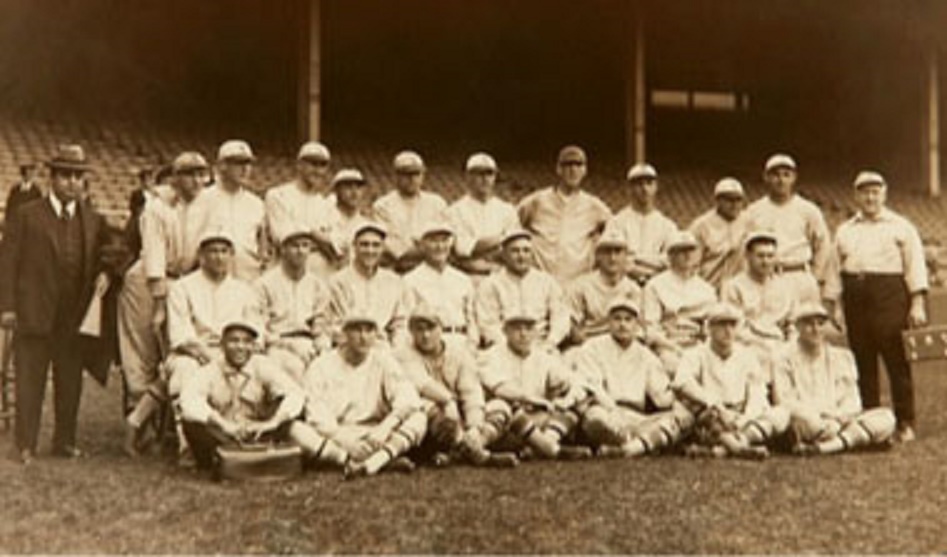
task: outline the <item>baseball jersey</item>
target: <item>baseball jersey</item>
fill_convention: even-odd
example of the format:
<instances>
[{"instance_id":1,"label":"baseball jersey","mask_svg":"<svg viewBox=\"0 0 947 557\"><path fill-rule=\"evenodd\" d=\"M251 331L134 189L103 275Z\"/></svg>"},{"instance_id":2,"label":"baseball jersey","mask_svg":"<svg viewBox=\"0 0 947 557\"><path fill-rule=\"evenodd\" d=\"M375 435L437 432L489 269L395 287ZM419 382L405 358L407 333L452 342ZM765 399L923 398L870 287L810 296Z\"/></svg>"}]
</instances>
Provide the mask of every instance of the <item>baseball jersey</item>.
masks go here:
<instances>
[{"instance_id":1,"label":"baseball jersey","mask_svg":"<svg viewBox=\"0 0 947 557\"><path fill-rule=\"evenodd\" d=\"M473 283L469 277L449 265L439 271L429 264L423 263L403 277L410 301L410 307L425 304L436 312L446 330L466 335L475 345L479 343L479 335L474 314L474 305L475 293Z\"/></svg>"},{"instance_id":2,"label":"baseball jersey","mask_svg":"<svg viewBox=\"0 0 947 557\"><path fill-rule=\"evenodd\" d=\"M355 228L371 216L357 211L351 213L347 213L340 209L336 203L330 203L325 208L323 227L328 231L326 235L331 243L335 252L339 259L336 265L336 270L343 268L350 262L350 254Z\"/></svg>"},{"instance_id":3,"label":"baseball jersey","mask_svg":"<svg viewBox=\"0 0 947 557\"><path fill-rule=\"evenodd\" d=\"M308 402L306 408L306 419L322 433L330 433L340 425L375 425L392 413L403 417L422 408L421 400L413 385L405 376L394 358L387 351L371 350L364 361L354 365L345 360L339 348L328 352L315 360L306 372L304 382Z\"/></svg>"},{"instance_id":4,"label":"baseball jersey","mask_svg":"<svg viewBox=\"0 0 947 557\"><path fill-rule=\"evenodd\" d=\"M676 223L664 215L661 211L654 209L646 214L642 214L630 206L625 206L607 223L606 231L617 234L627 242L630 260L638 259L647 262L658 262L665 260L665 250L672 237L678 230Z\"/></svg>"},{"instance_id":5,"label":"baseball jersey","mask_svg":"<svg viewBox=\"0 0 947 557\"><path fill-rule=\"evenodd\" d=\"M658 274L645 285L642 295L642 318L645 324L648 336L664 334L672 342L686 345L694 342L700 328L697 322L703 315L704 310L717 300L716 292L711 285L696 275L684 277L669 269Z\"/></svg>"},{"instance_id":6,"label":"baseball jersey","mask_svg":"<svg viewBox=\"0 0 947 557\"><path fill-rule=\"evenodd\" d=\"M632 342L626 349L618 344L611 335L602 335L591 339L578 349L575 359L575 367L590 392L597 395L602 395L620 405L628 406L640 412L644 411L648 397L657 408L669 408L675 399L667 375L661 362L653 352L639 342Z\"/></svg>"},{"instance_id":7,"label":"baseball jersey","mask_svg":"<svg viewBox=\"0 0 947 557\"><path fill-rule=\"evenodd\" d=\"M525 357L513 352L505 341L492 347L484 354L481 370L481 381L488 394L495 396L496 390L503 385L508 384L514 385L528 396L551 400L560 400L567 407L581 394L581 387L576 377L566 366L559 355L542 350L533 350Z\"/></svg>"},{"instance_id":8,"label":"baseball jersey","mask_svg":"<svg viewBox=\"0 0 947 557\"><path fill-rule=\"evenodd\" d=\"M791 412L796 409L834 417L852 416L861 412L862 406L858 386L858 372L852 353L848 350L825 343L818 354L809 354L802 350L798 343L791 343L777 356L774 365L774 378L773 393L776 403L787 407Z\"/></svg>"},{"instance_id":9,"label":"baseball jersey","mask_svg":"<svg viewBox=\"0 0 947 557\"><path fill-rule=\"evenodd\" d=\"M732 304L743 311L746 322L746 332L754 336L778 340L784 339L782 324L789 320L795 306L799 301L793 299L793 290L786 286L784 278L779 275L770 276L761 282L751 277L748 272L744 272L724 282L721 292L721 301Z\"/></svg>"},{"instance_id":10,"label":"baseball jersey","mask_svg":"<svg viewBox=\"0 0 947 557\"><path fill-rule=\"evenodd\" d=\"M612 214L607 205L597 197L581 190L567 196L562 194L556 187L549 187L528 195L519 203L518 212L522 225L533 233L533 243L539 267L563 283L591 270L593 263L595 240Z\"/></svg>"},{"instance_id":11,"label":"baseball jersey","mask_svg":"<svg viewBox=\"0 0 947 557\"><path fill-rule=\"evenodd\" d=\"M478 239L486 237L500 237L507 232L520 226L516 210L513 205L497 197L493 196L482 202L469 195L465 195L450 205L445 214L453 226L455 237L455 243L454 248L457 254L464 257L470 257Z\"/></svg>"},{"instance_id":12,"label":"baseball jersey","mask_svg":"<svg viewBox=\"0 0 947 557\"><path fill-rule=\"evenodd\" d=\"M328 286L313 273L308 271L298 280L291 277L280 264L264 273L253 285L256 292L256 311L266 328L265 335L269 341L294 333L313 331L309 323L314 320L323 327L327 327L329 296Z\"/></svg>"},{"instance_id":13,"label":"baseball jersey","mask_svg":"<svg viewBox=\"0 0 947 557\"><path fill-rule=\"evenodd\" d=\"M745 212L747 220L747 228L748 232L765 231L773 233L777 238L777 261L783 265L811 264L812 274L820 280L825 280L825 274L829 253L828 245L829 237L828 229L821 211L815 204L795 194L783 204L775 204L770 197L766 196L750 204Z\"/></svg>"},{"instance_id":14,"label":"baseball jersey","mask_svg":"<svg viewBox=\"0 0 947 557\"><path fill-rule=\"evenodd\" d=\"M405 374L423 397L426 392L436 392L456 400L464 418L466 427L476 427L483 423L484 415L484 395L479 372L474 355L466 344L456 339L444 338L443 353L436 356L425 355L418 351L413 344L400 348L395 354ZM427 405L432 406L433 402L427 401Z\"/></svg>"},{"instance_id":15,"label":"baseball jersey","mask_svg":"<svg viewBox=\"0 0 947 557\"><path fill-rule=\"evenodd\" d=\"M386 339L396 342L404 340L406 321L409 314L410 300L401 277L388 270L379 268L370 276L364 275L350 264L330 277L329 284L330 299L328 312L330 325L333 331L340 330L344 318L351 311L366 313L374 318L382 335L387 332Z\"/></svg>"},{"instance_id":16,"label":"baseball jersey","mask_svg":"<svg viewBox=\"0 0 947 557\"><path fill-rule=\"evenodd\" d=\"M328 233L326 218L329 205L335 202L334 195L329 195L319 192L306 190L297 179L270 189L266 192L264 200L267 228L270 237L278 246L288 233L300 226L324 236ZM334 269L329 260L319 249L314 249L309 257L309 268L320 276L325 276Z\"/></svg>"},{"instance_id":17,"label":"baseball jersey","mask_svg":"<svg viewBox=\"0 0 947 557\"><path fill-rule=\"evenodd\" d=\"M641 289L639 285L624 275L614 284L609 284L604 275L596 270L577 277L566 289L566 295L571 311L571 315L573 322L587 326L597 326L605 324L608 318L607 311L608 304L613 300L619 298L630 299L637 304L641 304Z\"/></svg>"},{"instance_id":18,"label":"baseball jersey","mask_svg":"<svg viewBox=\"0 0 947 557\"><path fill-rule=\"evenodd\" d=\"M253 317L255 294L250 285L241 280L229 275L220 282L214 282L199 268L171 285L167 301L167 317L169 342L172 349L190 342L196 342L206 345L219 345L221 329L229 322Z\"/></svg>"},{"instance_id":19,"label":"baseball jersey","mask_svg":"<svg viewBox=\"0 0 947 557\"><path fill-rule=\"evenodd\" d=\"M697 217L688 228L698 242L698 274L718 290L725 280L738 274L744 268L743 243L747 233L747 220L745 214L741 212L734 220L728 221L714 208Z\"/></svg>"},{"instance_id":20,"label":"baseball jersey","mask_svg":"<svg viewBox=\"0 0 947 557\"><path fill-rule=\"evenodd\" d=\"M524 314L536 318L541 337L552 345L558 345L568 333L570 325L570 317L561 288L552 276L538 269L531 269L521 277L504 268L485 279L480 285L477 293L475 309L478 324L481 334L488 342L501 344L505 342L503 324L507 316Z\"/></svg>"},{"instance_id":21,"label":"baseball jersey","mask_svg":"<svg viewBox=\"0 0 947 557\"><path fill-rule=\"evenodd\" d=\"M234 275L242 280L251 281L256 279L261 273L266 256L265 223L265 213L263 201L258 196L241 187L235 194L225 190L218 184L214 184L202 192L209 211L208 226L213 230L227 231L235 243Z\"/></svg>"},{"instance_id":22,"label":"baseball jersey","mask_svg":"<svg viewBox=\"0 0 947 557\"><path fill-rule=\"evenodd\" d=\"M750 349L735 345L729 357L723 358L711 348L709 342L704 342L686 351L680 361L673 383L674 388L685 394L686 398L693 399L706 406L718 404L746 415L757 415L767 407L765 380L760 372L758 359Z\"/></svg>"},{"instance_id":23,"label":"baseball jersey","mask_svg":"<svg viewBox=\"0 0 947 557\"><path fill-rule=\"evenodd\" d=\"M292 380L277 369L263 356L253 355L242 368L234 367L222 359L213 361L204 366L199 373L189 374L183 384L180 397L182 419L205 424L215 412L232 422L243 423L273 419L281 423L299 416L303 410L305 398L303 392Z\"/></svg>"},{"instance_id":24,"label":"baseball jersey","mask_svg":"<svg viewBox=\"0 0 947 557\"><path fill-rule=\"evenodd\" d=\"M375 201L374 208L376 218L387 227L388 231L385 246L394 256L399 257L414 247L419 228L424 224L441 217L448 205L440 195L426 191L420 191L417 196L409 198L395 190L389 192Z\"/></svg>"}]
</instances>

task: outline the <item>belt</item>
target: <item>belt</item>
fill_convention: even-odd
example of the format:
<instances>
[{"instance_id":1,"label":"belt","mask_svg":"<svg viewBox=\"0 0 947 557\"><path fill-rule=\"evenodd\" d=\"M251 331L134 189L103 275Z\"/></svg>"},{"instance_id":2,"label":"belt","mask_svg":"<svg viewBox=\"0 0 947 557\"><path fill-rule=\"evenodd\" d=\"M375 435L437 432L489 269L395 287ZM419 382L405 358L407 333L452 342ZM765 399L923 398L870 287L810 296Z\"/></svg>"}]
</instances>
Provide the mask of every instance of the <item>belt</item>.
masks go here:
<instances>
[{"instance_id":1,"label":"belt","mask_svg":"<svg viewBox=\"0 0 947 557\"><path fill-rule=\"evenodd\" d=\"M467 326L445 326L441 328L444 333L465 334L467 333Z\"/></svg>"},{"instance_id":2,"label":"belt","mask_svg":"<svg viewBox=\"0 0 947 557\"><path fill-rule=\"evenodd\" d=\"M862 272L858 273L842 272L841 277L845 280L851 280L862 281L870 279L896 279L903 280L904 276L902 273L882 273Z\"/></svg>"},{"instance_id":3,"label":"belt","mask_svg":"<svg viewBox=\"0 0 947 557\"><path fill-rule=\"evenodd\" d=\"M782 273L801 272L808 271L808 263L801 263L781 264L777 263L774 270L778 273Z\"/></svg>"}]
</instances>

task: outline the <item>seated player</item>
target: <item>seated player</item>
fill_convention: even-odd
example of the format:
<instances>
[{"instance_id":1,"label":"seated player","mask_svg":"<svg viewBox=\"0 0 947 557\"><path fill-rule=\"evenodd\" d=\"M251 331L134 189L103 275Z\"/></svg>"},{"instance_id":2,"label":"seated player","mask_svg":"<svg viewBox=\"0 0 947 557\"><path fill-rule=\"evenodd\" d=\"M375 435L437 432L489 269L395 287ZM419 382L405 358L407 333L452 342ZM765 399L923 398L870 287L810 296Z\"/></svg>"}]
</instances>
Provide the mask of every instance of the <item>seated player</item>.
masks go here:
<instances>
[{"instance_id":1,"label":"seated player","mask_svg":"<svg viewBox=\"0 0 947 557\"><path fill-rule=\"evenodd\" d=\"M543 458L583 458L592 455L587 447L564 446L561 441L574 432L580 420L576 407L580 399L584 397L584 390L575 376L565 365L557 352L536 349L535 344L537 322L534 316L513 313L505 319L503 329L506 341L492 347L484 356L481 371L481 380L487 392L489 403L503 402L511 416L507 435L497 443L499 447L530 451Z\"/></svg>"},{"instance_id":2,"label":"seated player","mask_svg":"<svg viewBox=\"0 0 947 557\"><path fill-rule=\"evenodd\" d=\"M567 289L567 297L571 307L572 325L570 340L573 344L581 344L589 338L608 333L610 329L607 308L611 300L618 298L627 298L639 303L641 294L641 289L638 284L627 276L626 269L628 254L628 248L623 237L615 233L605 233L597 240L595 252L595 269L576 278Z\"/></svg>"},{"instance_id":3,"label":"seated player","mask_svg":"<svg viewBox=\"0 0 947 557\"><path fill-rule=\"evenodd\" d=\"M310 362L321 352L329 348L331 344L327 329L328 288L308 265L308 258L315 245L315 239L305 227L289 225L283 229L286 235L281 239L281 257L278 265L266 271L254 284L257 293L255 310L265 324L264 343L267 355L298 383L302 386L302 377Z\"/></svg>"},{"instance_id":4,"label":"seated player","mask_svg":"<svg viewBox=\"0 0 947 557\"><path fill-rule=\"evenodd\" d=\"M504 329L507 318L512 315L528 315L537 321L539 342L545 350L555 350L569 332L569 311L563 299L562 289L550 274L535 267L531 232L521 229L515 229L506 234L501 245L504 263L504 268L485 279L478 288L476 302L476 315L484 346L505 343Z\"/></svg>"},{"instance_id":5,"label":"seated player","mask_svg":"<svg viewBox=\"0 0 947 557\"><path fill-rule=\"evenodd\" d=\"M640 326L638 305L632 300L627 298L616 298L607 307L609 333L591 339L578 349L574 364L591 396L589 405L583 413L582 428L588 440L600 447L600 454L630 457L638 456L670 446L680 440L683 429L689 429L694 418L676 399L660 360L638 340ZM648 412L648 401L657 411Z\"/></svg>"},{"instance_id":6,"label":"seated player","mask_svg":"<svg viewBox=\"0 0 947 557\"><path fill-rule=\"evenodd\" d=\"M424 304L437 312L442 324L442 331L445 335L465 339L473 350L478 347L480 336L474 316L474 287L471 278L448 264L454 240L454 236L451 224L445 219L435 219L421 226L419 245L423 259L422 263L404 276L403 280L408 292L411 305Z\"/></svg>"},{"instance_id":7,"label":"seated player","mask_svg":"<svg viewBox=\"0 0 947 557\"><path fill-rule=\"evenodd\" d=\"M719 303L708 309L709 339L686 352L681 360L673 385L678 397L696 417L694 431L695 449L716 456L729 455L752 458L766 458L769 453L764 443L787 430L789 423L789 413L785 408L771 406L767 398L765 378L761 374L758 360L751 350L735 342L736 330L742 317L738 309L729 304Z\"/></svg>"},{"instance_id":8,"label":"seated player","mask_svg":"<svg viewBox=\"0 0 947 557\"><path fill-rule=\"evenodd\" d=\"M504 429L508 416L504 416L503 408L486 408L478 367L470 347L464 339L443 335L443 327L439 313L432 307L422 304L415 307L409 320L409 329L412 339L412 343L395 353L405 373L417 388L427 412L429 426L427 435L418 452L438 465L448 464L452 459L461 458L476 465L515 466L519 463L514 453L491 453L485 448L497 440Z\"/></svg>"},{"instance_id":9,"label":"seated player","mask_svg":"<svg viewBox=\"0 0 947 557\"><path fill-rule=\"evenodd\" d=\"M246 321L231 321L224 326L221 334L223 358L213 360L183 382L180 398L183 431L192 450L199 469L212 470L217 464L217 448L221 446L238 446L246 442L287 440L289 426L303 411L305 398L302 389L264 357L253 353L258 333L256 327Z\"/></svg>"},{"instance_id":10,"label":"seated player","mask_svg":"<svg viewBox=\"0 0 947 557\"><path fill-rule=\"evenodd\" d=\"M645 324L648 342L661 359L672 380L682 351L697 344L702 339L703 331L701 324L705 317L706 308L716 301L716 293L712 286L696 274L696 257L697 242L690 232L676 232L667 244L666 251L669 261L669 268L649 280L642 293L642 318Z\"/></svg>"},{"instance_id":11,"label":"seated player","mask_svg":"<svg viewBox=\"0 0 947 557\"><path fill-rule=\"evenodd\" d=\"M800 306L794 314L798 337L797 341L788 345L776 359L774 370L774 398L776 403L788 409L791 416L790 426L796 454L824 454L887 443L893 436L896 426L895 416L889 408L878 408L863 410L857 383L858 372L850 350L833 346L825 340L825 329L829 316L822 304L809 302Z\"/></svg>"},{"instance_id":12,"label":"seated player","mask_svg":"<svg viewBox=\"0 0 947 557\"><path fill-rule=\"evenodd\" d=\"M357 308L368 313L379 327L376 331L380 338L394 345L405 344L407 335L405 330L410 301L401 277L390 271L379 266L388 234L386 228L379 223L366 220L355 228L353 236L353 254L351 264L330 277L328 282L330 294L329 311L329 325L336 343L347 336L341 333L341 325L353 309Z\"/></svg>"},{"instance_id":13,"label":"seated player","mask_svg":"<svg viewBox=\"0 0 947 557\"><path fill-rule=\"evenodd\" d=\"M343 465L346 478L375 475L384 468L407 472L414 469L413 463L402 455L420 444L426 432L427 419L417 392L389 351L376 348L379 327L373 317L356 309L346 316L343 326L344 341L338 348L324 354L315 360L306 372L305 387L307 396L306 423L295 426L292 433L294 439L313 460Z\"/></svg>"}]
</instances>

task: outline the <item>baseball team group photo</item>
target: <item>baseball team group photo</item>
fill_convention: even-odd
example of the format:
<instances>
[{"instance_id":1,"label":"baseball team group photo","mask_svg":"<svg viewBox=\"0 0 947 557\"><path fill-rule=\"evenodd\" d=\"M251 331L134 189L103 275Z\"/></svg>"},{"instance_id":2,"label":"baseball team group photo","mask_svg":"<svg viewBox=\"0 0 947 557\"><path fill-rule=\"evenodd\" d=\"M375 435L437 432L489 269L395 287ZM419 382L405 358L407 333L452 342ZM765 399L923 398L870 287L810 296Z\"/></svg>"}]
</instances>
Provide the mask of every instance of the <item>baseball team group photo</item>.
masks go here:
<instances>
[{"instance_id":1,"label":"baseball team group photo","mask_svg":"<svg viewBox=\"0 0 947 557\"><path fill-rule=\"evenodd\" d=\"M947 290L942 281L947 210L940 193L940 36L947 11L934 1L899 7L873 0L717 4L611 0L450 3L313 0L208 2L15 1L2 8L0 172L4 200L0 243L2 553L831 553L924 553L942 550L946 489Z\"/></svg>"}]
</instances>

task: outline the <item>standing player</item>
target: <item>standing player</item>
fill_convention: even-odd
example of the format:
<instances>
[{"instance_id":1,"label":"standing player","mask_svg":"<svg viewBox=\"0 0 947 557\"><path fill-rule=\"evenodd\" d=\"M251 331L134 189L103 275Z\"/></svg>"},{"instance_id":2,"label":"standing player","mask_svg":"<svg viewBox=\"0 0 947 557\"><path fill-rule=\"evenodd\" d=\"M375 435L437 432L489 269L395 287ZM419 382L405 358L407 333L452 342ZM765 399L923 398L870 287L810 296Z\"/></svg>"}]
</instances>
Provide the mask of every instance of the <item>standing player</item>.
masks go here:
<instances>
[{"instance_id":1,"label":"standing player","mask_svg":"<svg viewBox=\"0 0 947 557\"><path fill-rule=\"evenodd\" d=\"M466 340L469 348L476 349L479 345L480 334L476 324L474 312L474 301L475 293L473 283L469 277L448 264L454 237L451 225L445 220L434 220L422 226L420 237L420 246L424 262L404 276L404 283L408 291L411 307L422 304L431 308L437 313L444 333L452 337L459 337Z\"/></svg>"},{"instance_id":2,"label":"standing player","mask_svg":"<svg viewBox=\"0 0 947 557\"><path fill-rule=\"evenodd\" d=\"M486 278L478 288L476 302L476 315L484 346L502 344L505 340L504 323L512 315L530 315L538 324L540 341L544 349L552 351L564 340L569 331L570 323L569 311L564 301L562 290L551 275L533 267L533 251L531 234L526 230L518 229L508 232L502 243L504 266L502 270Z\"/></svg>"},{"instance_id":3,"label":"standing player","mask_svg":"<svg viewBox=\"0 0 947 557\"><path fill-rule=\"evenodd\" d=\"M327 237L330 243L326 248L326 253L331 253L331 258L335 270L341 269L350 263L350 250L354 231L356 227L367 219L371 219L371 207L366 207L366 197L367 182L359 170L352 168L342 168L333 176L332 185L334 192L334 203L330 197L325 207L324 226L327 230Z\"/></svg>"},{"instance_id":4,"label":"standing player","mask_svg":"<svg viewBox=\"0 0 947 557\"><path fill-rule=\"evenodd\" d=\"M587 438L601 448L601 454L632 457L658 451L679 441L683 431L691 426L694 418L676 399L660 360L645 346L638 341L639 332L638 305L628 298L617 298L607 305L608 333L591 339L580 348L575 359L575 367L592 396L589 406L583 413L582 428ZM648 413L648 403L658 410Z\"/></svg>"},{"instance_id":5,"label":"standing player","mask_svg":"<svg viewBox=\"0 0 947 557\"><path fill-rule=\"evenodd\" d=\"M403 151L394 158L395 182L396 189L380 197L374 204L375 217L388 228L389 234L386 245L386 259L391 259L393 268L399 273L403 274L414 268L422 259L415 243L417 228L422 224L441 216L448 206L443 198L438 194L422 190L426 169L424 162L420 155L412 151Z\"/></svg>"},{"instance_id":6,"label":"standing player","mask_svg":"<svg viewBox=\"0 0 947 557\"><path fill-rule=\"evenodd\" d=\"M346 316L343 326L344 342L337 348L316 359L307 371L305 381L308 400L305 424L293 427L293 437L313 459L344 464L346 478L375 475L384 468L401 471L414 470L413 463L402 456L422 441L426 431L427 421L418 394L388 350L378 350L375 346L379 333L373 317L351 313Z\"/></svg>"},{"instance_id":7,"label":"standing player","mask_svg":"<svg viewBox=\"0 0 947 557\"><path fill-rule=\"evenodd\" d=\"M753 458L765 458L769 453L764 443L787 430L789 423L789 413L785 408L770 406L767 396L765 382L760 372L758 361L753 353L735 343L736 329L741 318L739 309L721 302L708 311L709 340L686 352L680 363L673 385L678 396L696 417L694 435L699 447L707 450L716 456L732 455Z\"/></svg>"},{"instance_id":8,"label":"standing player","mask_svg":"<svg viewBox=\"0 0 947 557\"><path fill-rule=\"evenodd\" d=\"M714 188L715 207L696 218L689 228L698 242L698 274L719 291L724 281L738 274L743 267L743 241L747 231L744 209L746 198L742 184L734 178L726 177L717 182Z\"/></svg>"},{"instance_id":9,"label":"standing player","mask_svg":"<svg viewBox=\"0 0 947 557\"><path fill-rule=\"evenodd\" d=\"M604 334L609 331L609 319L607 309L610 301L619 298L625 298L640 304L641 288L626 274L628 250L623 237L613 232L606 232L597 240L595 252L596 262L595 269L575 279L567 288L567 298L571 307L572 327L569 341L575 344L581 344L591 337Z\"/></svg>"},{"instance_id":10,"label":"standing player","mask_svg":"<svg viewBox=\"0 0 947 557\"><path fill-rule=\"evenodd\" d=\"M887 442L894 434L896 423L895 415L888 408L874 408L863 412L857 384L858 373L851 351L830 345L825 339L824 328L829 316L825 309L818 303L806 303L799 307L793 316L799 334L798 341L788 345L776 360L775 369L774 401L789 410L791 417L791 429L795 442L794 451L798 454L826 454Z\"/></svg>"},{"instance_id":11,"label":"standing player","mask_svg":"<svg viewBox=\"0 0 947 557\"><path fill-rule=\"evenodd\" d=\"M658 189L658 174L651 164L641 163L633 166L628 170L627 179L631 193L629 205L617 213L608 223L608 230L616 232L624 238L629 250L629 275L641 284L645 284L652 277L666 268L665 252L672 238L678 229L677 225L660 211L655 206Z\"/></svg>"},{"instance_id":12,"label":"standing player","mask_svg":"<svg viewBox=\"0 0 947 557\"><path fill-rule=\"evenodd\" d=\"M225 231L233 239L235 252L234 261L234 275L241 280L252 282L261 274L266 258L265 212L263 201L249 189L253 163L255 158L248 144L240 140L228 140L219 147L217 164L218 182L207 189L204 194L209 212L209 224L215 228Z\"/></svg>"},{"instance_id":13,"label":"standing player","mask_svg":"<svg viewBox=\"0 0 947 557\"><path fill-rule=\"evenodd\" d=\"M521 225L533 234L535 245L535 253L540 268L562 283L567 282L592 268L594 241L611 216L611 211L601 199L580 189L587 174L587 159L584 150L577 146L562 147L559 153L557 165L558 184L533 193L521 200L517 208Z\"/></svg>"},{"instance_id":14,"label":"standing player","mask_svg":"<svg viewBox=\"0 0 947 557\"><path fill-rule=\"evenodd\" d=\"M40 198L44 195L36 179L37 172L36 165L32 163L26 163L19 165L20 181L16 183L10 188L4 211L4 218L6 222L12 222L14 215L19 207L29 202Z\"/></svg>"},{"instance_id":15,"label":"standing player","mask_svg":"<svg viewBox=\"0 0 947 557\"><path fill-rule=\"evenodd\" d=\"M458 267L473 278L475 282L499 268L500 244L505 233L520 226L516 210L512 205L496 196L494 192L498 171L497 164L488 153L475 153L469 157L466 163L466 183L467 193L449 207L446 214L453 226L456 237L454 251Z\"/></svg>"},{"instance_id":16,"label":"standing player","mask_svg":"<svg viewBox=\"0 0 947 557\"><path fill-rule=\"evenodd\" d=\"M880 406L878 356L882 358L889 376L895 413L898 420L897 440L906 442L914 440L915 411L912 373L905 354L900 332L906 328L923 326L927 321L925 298L929 286L922 246L917 229L907 219L885 207L887 186L883 177L875 172L860 172L854 182L854 196L860 212L839 227L836 238L838 262L841 273L841 295L847 327L848 339L858 365L861 397L866 409Z\"/></svg>"},{"instance_id":17,"label":"standing player","mask_svg":"<svg viewBox=\"0 0 947 557\"><path fill-rule=\"evenodd\" d=\"M777 154L770 157L766 162L763 176L768 188L768 195L750 204L746 211L747 229L755 231L762 230L771 232L777 237L776 272L785 276L794 300L819 301L822 297L821 288L827 277L827 266L830 254L829 235L823 214L816 205L796 194L794 190L798 175L795 161L789 155Z\"/></svg>"}]
</instances>

